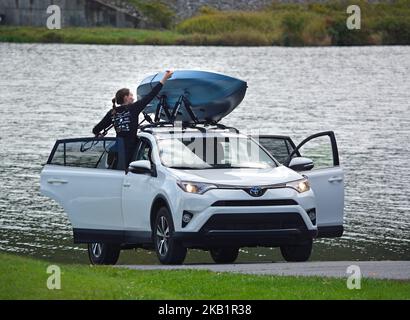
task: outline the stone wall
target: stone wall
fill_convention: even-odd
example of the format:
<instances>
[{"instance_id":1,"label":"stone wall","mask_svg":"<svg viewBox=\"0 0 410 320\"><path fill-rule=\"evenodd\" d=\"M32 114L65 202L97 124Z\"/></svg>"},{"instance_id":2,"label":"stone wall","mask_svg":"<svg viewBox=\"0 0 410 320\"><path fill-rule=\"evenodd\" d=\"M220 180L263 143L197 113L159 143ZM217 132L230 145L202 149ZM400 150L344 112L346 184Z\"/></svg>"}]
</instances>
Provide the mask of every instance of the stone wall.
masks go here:
<instances>
[{"instance_id":1,"label":"stone wall","mask_svg":"<svg viewBox=\"0 0 410 320\"><path fill-rule=\"evenodd\" d=\"M49 15L46 10L51 5L57 5L61 7L62 21L62 26L94 27L95 26L132 27L139 27L139 18L136 13L133 15L126 11L109 5L99 0L0 0L0 15L2 16L1 23L8 25L46 26L46 22Z\"/></svg>"},{"instance_id":2,"label":"stone wall","mask_svg":"<svg viewBox=\"0 0 410 320\"><path fill-rule=\"evenodd\" d=\"M176 12L177 18L179 21L193 16L198 13L198 11L201 7L206 6L212 7L216 9L225 11L228 10L237 10L254 11L263 9L270 5L274 2L279 3L324 3L330 0L164 0L164 2ZM393 2L396 0L366 0L370 3L379 2Z\"/></svg>"},{"instance_id":3,"label":"stone wall","mask_svg":"<svg viewBox=\"0 0 410 320\"><path fill-rule=\"evenodd\" d=\"M128 0L0 0L0 23L11 25L22 25L45 26L47 17L46 8L52 4L56 4L61 7L63 16L63 26L80 26L84 27L93 26L129 27L148 28L156 27L155 23L144 17ZM271 4L275 0L162 0L162 2L170 7L176 13L175 22L179 22L185 19L196 15L201 7L206 6L212 7L219 10L245 10L250 11L263 9ZM283 3L297 3L326 2L329 0L277 0L274 2ZM368 2L393 2L396 0L368 0Z\"/></svg>"},{"instance_id":4,"label":"stone wall","mask_svg":"<svg viewBox=\"0 0 410 320\"><path fill-rule=\"evenodd\" d=\"M271 0L169 0L165 2L177 13L178 20L182 20L191 17L196 14L201 7L206 6L212 7L221 10L259 10L269 5L274 1Z\"/></svg>"}]
</instances>

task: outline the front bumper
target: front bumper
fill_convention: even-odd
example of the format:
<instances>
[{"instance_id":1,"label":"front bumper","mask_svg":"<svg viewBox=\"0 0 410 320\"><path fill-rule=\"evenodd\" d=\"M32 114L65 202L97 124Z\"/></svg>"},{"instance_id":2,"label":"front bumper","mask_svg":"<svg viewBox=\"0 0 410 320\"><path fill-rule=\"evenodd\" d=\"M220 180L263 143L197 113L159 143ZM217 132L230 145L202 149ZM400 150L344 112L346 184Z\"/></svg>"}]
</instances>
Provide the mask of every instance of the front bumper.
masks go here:
<instances>
[{"instance_id":1,"label":"front bumper","mask_svg":"<svg viewBox=\"0 0 410 320\"><path fill-rule=\"evenodd\" d=\"M181 243L186 247L193 248L199 248L203 249L227 247L254 247L258 246L265 247L275 247L283 245L288 245L297 244L303 242L304 240L311 239L317 236L317 230L285 229L275 229L273 230L212 230L205 232L176 232L174 235L175 239Z\"/></svg>"},{"instance_id":2,"label":"front bumper","mask_svg":"<svg viewBox=\"0 0 410 320\"><path fill-rule=\"evenodd\" d=\"M317 207L313 192L311 191L300 194L294 190L289 188L282 188L280 189L269 189L262 197L253 197L242 190L233 190L219 189L209 191L202 195L189 194L182 191L174 198L178 199L172 204L172 212L174 220L175 231L180 232L199 232L211 217L215 215L226 214L224 215L233 214L239 215L246 214L270 214L293 213L299 215L304 222L306 228L310 230L317 229L315 224L311 221L307 213L307 210ZM192 220L186 225L182 225L182 215L185 210L192 214Z\"/></svg>"},{"instance_id":3,"label":"front bumper","mask_svg":"<svg viewBox=\"0 0 410 320\"><path fill-rule=\"evenodd\" d=\"M280 188L276 189L268 189L262 197L252 197L242 189L219 189L211 190L202 195L187 194L181 190L173 207L173 214L175 230L175 237L187 247L194 248L206 248L230 246L244 247L260 246L273 247L285 244L296 244L308 239L316 237L318 232L314 221L310 219L307 211L316 207L314 195L312 191L301 194L290 188ZM182 216L183 212L189 212L192 217L189 223L182 223Z\"/></svg>"}]
</instances>

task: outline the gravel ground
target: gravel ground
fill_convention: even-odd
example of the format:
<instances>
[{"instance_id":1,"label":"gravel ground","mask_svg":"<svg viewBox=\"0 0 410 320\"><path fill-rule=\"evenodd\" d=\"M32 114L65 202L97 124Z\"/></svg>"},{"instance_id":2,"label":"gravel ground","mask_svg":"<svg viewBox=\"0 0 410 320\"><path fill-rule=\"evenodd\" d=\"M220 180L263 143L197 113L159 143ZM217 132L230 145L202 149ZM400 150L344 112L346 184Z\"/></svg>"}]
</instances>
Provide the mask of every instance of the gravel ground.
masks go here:
<instances>
[{"instance_id":1,"label":"gravel ground","mask_svg":"<svg viewBox=\"0 0 410 320\"><path fill-rule=\"evenodd\" d=\"M315 262L293 263L252 263L230 264L187 264L179 266L149 265L121 265L117 267L139 270L178 270L189 269L208 270L216 272L231 272L249 274L304 276L346 277L352 274L347 272L347 268L352 265L359 266L362 276L366 278L410 280L410 261L332 261L330 262Z\"/></svg>"}]
</instances>

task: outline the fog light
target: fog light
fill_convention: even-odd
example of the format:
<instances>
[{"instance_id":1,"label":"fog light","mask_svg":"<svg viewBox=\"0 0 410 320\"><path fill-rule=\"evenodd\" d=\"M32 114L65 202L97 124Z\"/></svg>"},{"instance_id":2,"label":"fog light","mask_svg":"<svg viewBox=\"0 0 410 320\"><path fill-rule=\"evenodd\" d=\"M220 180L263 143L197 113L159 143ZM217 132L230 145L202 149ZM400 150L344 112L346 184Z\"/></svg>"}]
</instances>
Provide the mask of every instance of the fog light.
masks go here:
<instances>
[{"instance_id":1,"label":"fog light","mask_svg":"<svg viewBox=\"0 0 410 320\"><path fill-rule=\"evenodd\" d=\"M310 219L315 226L316 222L316 210L314 208L309 210L308 209L307 213Z\"/></svg>"},{"instance_id":2,"label":"fog light","mask_svg":"<svg viewBox=\"0 0 410 320\"><path fill-rule=\"evenodd\" d=\"M187 211L184 211L182 217L182 227L185 227L191 220L193 216L193 214Z\"/></svg>"}]
</instances>

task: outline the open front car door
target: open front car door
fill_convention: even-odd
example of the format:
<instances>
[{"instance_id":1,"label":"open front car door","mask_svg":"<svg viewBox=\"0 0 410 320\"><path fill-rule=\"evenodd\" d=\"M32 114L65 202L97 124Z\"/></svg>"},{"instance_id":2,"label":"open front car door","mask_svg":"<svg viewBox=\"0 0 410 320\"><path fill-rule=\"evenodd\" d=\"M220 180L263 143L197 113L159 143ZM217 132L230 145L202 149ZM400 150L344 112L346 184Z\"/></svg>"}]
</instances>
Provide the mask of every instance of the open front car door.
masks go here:
<instances>
[{"instance_id":1,"label":"open front car door","mask_svg":"<svg viewBox=\"0 0 410 320\"><path fill-rule=\"evenodd\" d=\"M335 136L333 131L327 131L312 135L304 140L296 147L290 137L284 136L264 135L259 137L259 143L269 151L278 161L303 175L307 176L315 194L317 206L316 210L318 231L318 237L341 237L343 232L344 196L344 175L343 170L340 166L338 150Z\"/></svg>"},{"instance_id":2,"label":"open front car door","mask_svg":"<svg viewBox=\"0 0 410 320\"><path fill-rule=\"evenodd\" d=\"M124 227L122 213L122 186L125 175L124 167L123 144L121 138L87 138L65 139L57 141L41 174L40 187L42 194L55 200L64 208L73 227L75 243L99 242L110 242L116 234L109 230L122 230Z\"/></svg>"}]
</instances>

